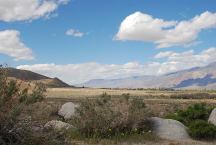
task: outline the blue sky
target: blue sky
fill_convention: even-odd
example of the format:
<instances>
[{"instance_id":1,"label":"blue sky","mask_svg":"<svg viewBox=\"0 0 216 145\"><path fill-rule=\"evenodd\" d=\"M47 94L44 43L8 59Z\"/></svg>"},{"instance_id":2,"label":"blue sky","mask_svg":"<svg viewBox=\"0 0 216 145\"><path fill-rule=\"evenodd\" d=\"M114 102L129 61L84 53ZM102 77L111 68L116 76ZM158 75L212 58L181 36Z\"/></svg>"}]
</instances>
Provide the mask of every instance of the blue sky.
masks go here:
<instances>
[{"instance_id":1,"label":"blue sky","mask_svg":"<svg viewBox=\"0 0 216 145\"><path fill-rule=\"evenodd\" d=\"M144 0L140 1L136 0L111 0L107 1L103 0L50 0L56 7L38 15L32 13L38 9L29 10L29 15L25 16L20 12L11 13L9 17L6 10L14 10L18 5L15 0L9 0L8 3L13 3L14 7L9 7L4 0L0 0L0 4L5 10L2 11L0 17L0 31L12 30L21 33L18 36L18 41L31 51L33 58L29 59L18 59L12 55L15 51L5 52L6 46L0 46L0 59L2 63L6 63L10 66L15 67L32 70L52 77L57 76L71 84L84 82L91 79L102 78L115 78L132 76L137 75L148 75L152 73L154 75L160 74L159 69L165 70L172 67L163 73L184 69L200 65L205 65L214 61L213 56L207 60L200 61L206 54L206 50L213 52L216 46L216 21L215 23L216 4L216 0L202 0L198 1L194 0L172 0L160 1ZM169 41L155 38L147 41L145 36L137 36L135 30L126 36L125 28L120 35L120 23L124 22L125 18L132 15L136 12L140 12L137 17L143 17L143 14L151 16L154 21L157 18L167 22L174 21L179 23L183 21L189 21L196 16L200 16L207 11L210 13L205 16L213 22L204 28L196 29L196 39L189 42L176 42L170 46L157 49L159 41L165 41L163 44ZM177 62L180 58L186 60L188 55L188 58L199 57L199 60L192 62L193 65L184 66L186 62ZM75 30L83 36L66 35L67 30ZM171 63L170 60L185 67L178 67L169 65L163 66ZM72 79L69 75L71 71L75 71L80 72L72 74L80 79ZM167 28L160 29L171 29L179 24L172 24ZM158 55L163 52L170 55L163 57ZM43 3L37 5L38 0L30 0L38 6L41 6ZM63 68L66 70L59 72L56 68L58 64L58 69ZM163 37L170 37L174 35L174 32ZM17 48L11 44L11 50L16 50ZM149 64L155 64L154 68L149 68ZM89 71L97 67L98 72ZM140 25L141 33L146 33ZM115 40L116 35L119 34L119 39ZM130 63L129 68L124 66ZM89 66L89 69L80 70ZM25 9L24 4L21 8ZM174 56L179 58L173 59ZM156 59L156 55L160 56ZM176 37L180 36L181 32ZM113 69L112 65L116 66ZM125 25L129 24L128 21ZM79 75L83 72L83 75Z\"/></svg>"}]
</instances>

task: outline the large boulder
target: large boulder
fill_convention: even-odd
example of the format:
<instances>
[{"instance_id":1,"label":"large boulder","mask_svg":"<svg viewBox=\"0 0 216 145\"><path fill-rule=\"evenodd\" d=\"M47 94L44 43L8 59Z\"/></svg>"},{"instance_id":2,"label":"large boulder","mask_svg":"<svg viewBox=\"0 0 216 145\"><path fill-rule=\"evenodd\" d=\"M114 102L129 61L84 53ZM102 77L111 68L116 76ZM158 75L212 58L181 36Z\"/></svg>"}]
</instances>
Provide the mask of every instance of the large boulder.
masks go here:
<instances>
[{"instance_id":1,"label":"large boulder","mask_svg":"<svg viewBox=\"0 0 216 145\"><path fill-rule=\"evenodd\" d=\"M77 106L77 105L71 102L66 102L68 103L63 104L61 108L58 112L58 115L62 116L63 117L65 118L63 119L71 119L75 114L75 109Z\"/></svg>"},{"instance_id":2,"label":"large boulder","mask_svg":"<svg viewBox=\"0 0 216 145\"><path fill-rule=\"evenodd\" d=\"M160 138L172 140L190 140L190 138L186 130L186 128L181 122L171 119L164 119L156 117L152 117L151 119L153 123L153 132L155 132Z\"/></svg>"},{"instance_id":3,"label":"large boulder","mask_svg":"<svg viewBox=\"0 0 216 145\"><path fill-rule=\"evenodd\" d=\"M73 126L67 123L61 121L55 120L53 120L48 122L44 125L45 130L46 129L51 129L59 131L63 130L67 130L73 128Z\"/></svg>"},{"instance_id":4,"label":"large boulder","mask_svg":"<svg viewBox=\"0 0 216 145\"><path fill-rule=\"evenodd\" d=\"M208 121L213 124L216 125L216 108L214 109L213 109L209 117Z\"/></svg>"}]
</instances>

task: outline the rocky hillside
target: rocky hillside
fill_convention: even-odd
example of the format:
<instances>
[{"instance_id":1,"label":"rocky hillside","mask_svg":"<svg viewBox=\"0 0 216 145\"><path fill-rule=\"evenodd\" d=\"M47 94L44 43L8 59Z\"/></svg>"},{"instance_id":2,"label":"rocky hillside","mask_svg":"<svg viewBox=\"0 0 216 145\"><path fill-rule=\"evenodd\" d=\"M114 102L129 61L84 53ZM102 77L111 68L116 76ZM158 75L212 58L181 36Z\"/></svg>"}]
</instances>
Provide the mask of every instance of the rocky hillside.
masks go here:
<instances>
[{"instance_id":1,"label":"rocky hillside","mask_svg":"<svg viewBox=\"0 0 216 145\"><path fill-rule=\"evenodd\" d=\"M203 67L198 67L186 70L176 72L163 75L159 76L139 76L120 79L104 80L103 79L97 80L92 80L83 84L79 85L82 86L88 87L103 88L168 88L189 89L216 89L216 63L212 63L207 66Z\"/></svg>"},{"instance_id":2,"label":"rocky hillside","mask_svg":"<svg viewBox=\"0 0 216 145\"><path fill-rule=\"evenodd\" d=\"M12 68L7 68L7 74L9 78L18 80L19 81L23 81L24 83L28 83L32 84L37 83L42 83L46 85L48 87L57 88L68 87L72 87L69 85L57 78L51 78L46 76L40 75L40 74L25 70L23 70Z\"/></svg>"}]
</instances>

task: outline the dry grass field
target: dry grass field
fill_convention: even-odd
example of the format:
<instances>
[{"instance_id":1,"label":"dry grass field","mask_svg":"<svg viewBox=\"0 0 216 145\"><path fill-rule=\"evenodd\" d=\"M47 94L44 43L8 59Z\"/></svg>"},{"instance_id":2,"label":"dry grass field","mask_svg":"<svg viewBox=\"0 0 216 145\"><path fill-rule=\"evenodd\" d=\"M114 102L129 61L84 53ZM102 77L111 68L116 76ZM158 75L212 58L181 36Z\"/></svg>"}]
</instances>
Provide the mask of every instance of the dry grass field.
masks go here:
<instances>
[{"instance_id":1,"label":"dry grass field","mask_svg":"<svg viewBox=\"0 0 216 145\"><path fill-rule=\"evenodd\" d=\"M129 94L133 96L145 96L150 94L154 94L157 93L153 91L149 91L129 90L107 89L103 89L85 88L49 88L47 93L47 97L50 98L75 98L91 97L95 97L100 95L104 93L106 93L113 96L116 96L124 94ZM158 94L163 94L163 92L161 92ZM165 92L166 94L170 92Z\"/></svg>"},{"instance_id":2,"label":"dry grass field","mask_svg":"<svg viewBox=\"0 0 216 145\"><path fill-rule=\"evenodd\" d=\"M171 112L173 112L178 109L182 109L186 108L191 105L198 103L205 103L209 105L216 105L216 95L215 91L199 90L177 90L173 91L165 90L138 90L116 89L104 89L84 88L49 88L46 95L48 100L52 102L58 102L58 104L62 104L68 101L78 102L83 99L87 98L90 99L94 99L103 94L104 93L106 93L111 96L117 98L123 94L129 94L130 96L139 98L144 100L146 105L152 110L154 115L157 116L163 117L170 113ZM189 98L185 99L178 97L184 94L189 95L190 95ZM211 99L206 98L205 94L206 95L211 95L215 97ZM198 94L204 94L203 98L195 98L199 96L200 95ZM196 96L192 99L190 98L191 94L192 95ZM176 96L172 99L171 96Z\"/></svg>"},{"instance_id":3,"label":"dry grass field","mask_svg":"<svg viewBox=\"0 0 216 145\"><path fill-rule=\"evenodd\" d=\"M106 93L113 96L119 96L123 94L129 94L132 96L142 97L146 98L153 99L152 97L154 97L164 99L169 99L170 96L176 94L184 94L184 93L188 94L203 93L216 94L216 91L198 90L172 90L138 90L120 89L106 89L88 88L51 88L47 89L47 97L50 98L72 98L77 99L75 98L91 97L95 97L100 95L104 93Z\"/></svg>"}]
</instances>

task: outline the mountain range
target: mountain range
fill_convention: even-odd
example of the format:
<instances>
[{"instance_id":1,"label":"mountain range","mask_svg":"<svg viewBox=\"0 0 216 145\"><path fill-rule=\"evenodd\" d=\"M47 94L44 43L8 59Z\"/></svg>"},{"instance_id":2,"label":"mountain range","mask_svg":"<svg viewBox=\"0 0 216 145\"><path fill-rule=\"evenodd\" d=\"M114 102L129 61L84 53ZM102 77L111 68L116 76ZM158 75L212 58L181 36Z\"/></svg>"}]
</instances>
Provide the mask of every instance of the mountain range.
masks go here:
<instances>
[{"instance_id":1,"label":"mountain range","mask_svg":"<svg viewBox=\"0 0 216 145\"><path fill-rule=\"evenodd\" d=\"M163 88L184 89L216 89L216 62L202 67L196 67L191 69L179 71L158 76L138 76L119 79L99 79L91 80L78 86L82 86L96 88Z\"/></svg>"}]
</instances>

